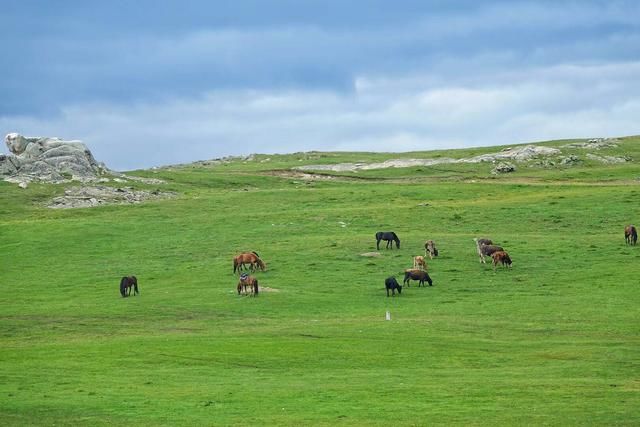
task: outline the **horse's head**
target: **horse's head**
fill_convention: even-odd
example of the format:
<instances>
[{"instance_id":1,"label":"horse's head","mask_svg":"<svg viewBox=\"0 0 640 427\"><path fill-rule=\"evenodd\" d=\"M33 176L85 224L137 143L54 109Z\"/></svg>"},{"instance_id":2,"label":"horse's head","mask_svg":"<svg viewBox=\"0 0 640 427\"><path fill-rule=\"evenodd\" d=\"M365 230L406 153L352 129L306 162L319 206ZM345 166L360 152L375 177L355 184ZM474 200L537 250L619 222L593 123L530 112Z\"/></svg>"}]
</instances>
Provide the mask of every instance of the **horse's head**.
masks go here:
<instances>
[{"instance_id":1,"label":"horse's head","mask_svg":"<svg viewBox=\"0 0 640 427\"><path fill-rule=\"evenodd\" d=\"M399 249L400 247L400 240L397 236L394 240L395 240L397 248Z\"/></svg>"},{"instance_id":2,"label":"horse's head","mask_svg":"<svg viewBox=\"0 0 640 427\"><path fill-rule=\"evenodd\" d=\"M400 285L398 285L397 289L399 294L403 293L402 292L402 286Z\"/></svg>"}]
</instances>

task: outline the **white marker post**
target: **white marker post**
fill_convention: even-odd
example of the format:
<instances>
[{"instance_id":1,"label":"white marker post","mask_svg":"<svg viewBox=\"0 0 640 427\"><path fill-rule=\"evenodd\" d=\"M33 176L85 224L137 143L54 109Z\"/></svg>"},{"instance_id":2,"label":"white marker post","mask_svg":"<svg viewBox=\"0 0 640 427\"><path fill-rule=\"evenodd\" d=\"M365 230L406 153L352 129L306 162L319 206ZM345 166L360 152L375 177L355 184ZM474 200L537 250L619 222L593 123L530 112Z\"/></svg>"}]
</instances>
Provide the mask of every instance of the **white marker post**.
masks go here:
<instances>
[{"instance_id":1,"label":"white marker post","mask_svg":"<svg viewBox=\"0 0 640 427\"><path fill-rule=\"evenodd\" d=\"M389 311L386 311L386 320L389 321L391 320L391 315Z\"/></svg>"}]
</instances>

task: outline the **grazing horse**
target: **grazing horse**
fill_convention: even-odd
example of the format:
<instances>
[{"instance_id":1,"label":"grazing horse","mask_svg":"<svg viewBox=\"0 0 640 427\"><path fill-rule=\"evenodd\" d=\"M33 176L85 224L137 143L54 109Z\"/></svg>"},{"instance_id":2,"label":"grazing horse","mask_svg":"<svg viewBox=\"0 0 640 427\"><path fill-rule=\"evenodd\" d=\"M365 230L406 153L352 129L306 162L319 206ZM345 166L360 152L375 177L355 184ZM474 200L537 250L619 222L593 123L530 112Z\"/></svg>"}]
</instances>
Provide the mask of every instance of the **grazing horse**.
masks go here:
<instances>
[{"instance_id":1,"label":"grazing horse","mask_svg":"<svg viewBox=\"0 0 640 427\"><path fill-rule=\"evenodd\" d=\"M425 259L425 257L421 256L415 256L413 259L413 269L420 269L426 271L427 271L427 265Z\"/></svg>"},{"instance_id":2,"label":"grazing horse","mask_svg":"<svg viewBox=\"0 0 640 427\"><path fill-rule=\"evenodd\" d=\"M260 259L259 255L255 252L243 252L233 258L233 272L239 271L244 268L247 268L244 266L248 263L250 271L254 271L259 267L263 272L266 268L266 264Z\"/></svg>"},{"instance_id":3,"label":"grazing horse","mask_svg":"<svg viewBox=\"0 0 640 427\"><path fill-rule=\"evenodd\" d=\"M499 251L503 251L503 248L499 246L491 244L481 244L480 241L491 241L487 239L478 239L474 238L473 240L476 242L477 250L481 263L486 263L485 256L491 256L495 252Z\"/></svg>"},{"instance_id":4,"label":"grazing horse","mask_svg":"<svg viewBox=\"0 0 640 427\"><path fill-rule=\"evenodd\" d=\"M409 269L405 270L404 281L403 283L409 286L410 280L415 280L419 281L419 287L420 285L424 286L424 282L427 281L431 287L433 283L432 280L426 271L413 269Z\"/></svg>"},{"instance_id":5,"label":"grazing horse","mask_svg":"<svg viewBox=\"0 0 640 427\"><path fill-rule=\"evenodd\" d=\"M425 242L425 257L428 255L432 260L434 256L437 257L438 255L438 251L433 240L429 240Z\"/></svg>"},{"instance_id":6,"label":"grazing horse","mask_svg":"<svg viewBox=\"0 0 640 427\"><path fill-rule=\"evenodd\" d=\"M637 233L636 227L632 225L627 225L629 226L626 226L624 231L625 237L625 241L627 244L636 245L637 241L638 234Z\"/></svg>"},{"instance_id":7,"label":"grazing horse","mask_svg":"<svg viewBox=\"0 0 640 427\"><path fill-rule=\"evenodd\" d=\"M237 289L238 295L251 293L251 295L258 295L259 292L258 281L254 276L246 275L248 274L244 273L240 276L240 280L237 285Z\"/></svg>"},{"instance_id":8,"label":"grazing horse","mask_svg":"<svg viewBox=\"0 0 640 427\"><path fill-rule=\"evenodd\" d=\"M134 296L139 293L137 279L135 276L126 276L122 278L120 284L120 292L123 297L128 297L131 293L131 288L135 289L134 290Z\"/></svg>"},{"instance_id":9,"label":"grazing horse","mask_svg":"<svg viewBox=\"0 0 640 427\"><path fill-rule=\"evenodd\" d=\"M397 290L399 295L401 294L402 290L402 286L400 286L395 278L396 277L390 277L385 280L385 286L387 294L387 297L389 297L389 290L393 291L392 292L392 295L395 296L395 291Z\"/></svg>"},{"instance_id":10,"label":"grazing horse","mask_svg":"<svg viewBox=\"0 0 640 427\"><path fill-rule=\"evenodd\" d=\"M510 257L507 252L503 251L497 251L493 253L492 252L491 256L493 260L493 268L495 272L497 264L499 263L510 268L512 265L512 261Z\"/></svg>"},{"instance_id":11,"label":"grazing horse","mask_svg":"<svg viewBox=\"0 0 640 427\"><path fill-rule=\"evenodd\" d=\"M393 242L395 242L398 249L400 248L400 240L398 237L395 232L377 232L375 236L377 242L376 247L377 245L377 250L379 250L379 244L381 240L383 240L387 241L386 248L388 249L391 244L391 248L393 248Z\"/></svg>"}]
</instances>

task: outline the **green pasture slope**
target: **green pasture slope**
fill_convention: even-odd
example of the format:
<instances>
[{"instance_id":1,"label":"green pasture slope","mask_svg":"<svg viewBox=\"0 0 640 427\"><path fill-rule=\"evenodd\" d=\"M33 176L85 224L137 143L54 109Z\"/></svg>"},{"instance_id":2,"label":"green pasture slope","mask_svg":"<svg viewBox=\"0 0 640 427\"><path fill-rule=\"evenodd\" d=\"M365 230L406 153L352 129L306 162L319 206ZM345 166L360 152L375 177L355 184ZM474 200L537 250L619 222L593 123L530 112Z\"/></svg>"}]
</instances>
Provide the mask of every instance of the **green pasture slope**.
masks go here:
<instances>
[{"instance_id":1,"label":"green pasture slope","mask_svg":"<svg viewBox=\"0 0 640 427\"><path fill-rule=\"evenodd\" d=\"M56 211L43 207L47 200L64 192L64 186L32 185L26 190L0 182L0 425L401 425L640 425L640 247L625 246L622 227L630 222L640 225L640 138L632 137L596 154L632 156L632 162L608 166L588 160L574 167L521 166L514 174L492 177L489 164L446 165L337 174L332 179L306 180L289 172L291 166L409 157L464 156L497 150L493 148L411 154L326 153L256 156L253 160L132 172L168 181L162 186L133 185L177 191L178 198L132 205ZM427 238L436 240L441 256L428 263L434 287L406 287L400 297L386 298L383 279L407 269ZM236 295L231 256L243 250L256 250L267 263L268 271L257 273L263 292L256 298ZM491 237L508 250L515 262L511 271L479 264L472 237ZM360 255L375 250L375 231L396 230L402 241L400 250L382 250L379 258ZM142 295L124 299L117 292L121 275L137 274ZM557 147L566 140L545 143Z\"/></svg>"}]
</instances>

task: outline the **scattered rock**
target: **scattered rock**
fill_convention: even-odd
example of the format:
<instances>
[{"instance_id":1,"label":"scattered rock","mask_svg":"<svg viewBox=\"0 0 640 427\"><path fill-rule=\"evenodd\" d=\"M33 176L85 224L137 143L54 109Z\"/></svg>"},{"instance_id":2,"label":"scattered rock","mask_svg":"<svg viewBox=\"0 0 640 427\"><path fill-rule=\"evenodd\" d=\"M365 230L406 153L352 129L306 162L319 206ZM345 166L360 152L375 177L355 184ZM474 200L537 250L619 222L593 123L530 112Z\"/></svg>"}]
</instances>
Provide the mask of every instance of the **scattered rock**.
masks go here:
<instances>
[{"instance_id":1,"label":"scattered rock","mask_svg":"<svg viewBox=\"0 0 640 427\"><path fill-rule=\"evenodd\" d=\"M497 153L492 153L476 156L469 158L455 159L449 158L427 159L395 159L377 163L347 163L323 165L308 165L296 167L294 169L303 171L312 170L323 170L339 172L354 172L360 170L365 170L422 166L431 166L439 164L464 163L497 162L495 161L508 160L521 162L541 157L558 155L562 152L557 148L530 145L519 147L509 147Z\"/></svg>"},{"instance_id":2,"label":"scattered rock","mask_svg":"<svg viewBox=\"0 0 640 427\"><path fill-rule=\"evenodd\" d=\"M506 162L500 162L492 169L491 173L494 174L499 174L515 172L516 171L516 167L512 163Z\"/></svg>"},{"instance_id":3,"label":"scattered rock","mask_svg":"<svg viewBox=\"0 0 640 427\"><path fill-rule=\"evenodd\" d=\"M562 146L563 148L580 149L593 149L598 150L602 149L607 148L617 147L619 140L614 138L598 138L594 139L591 139L586 142L578 143L574 143L566 144Z\"/></svg>"},{"instance_id":4,"label":"scattered rock","mask_svg":"<svg viewBox=\"0 0 640 427\"><path fill-rule=\"evenodd\" d=\"M565 166L573 166L578 164L582 162L578 156L572 155L567 156L569 157L561 157L560 160L560 165Z\"/></svg>"},{"instance_id":5,"label":"scattered rock","mask_svg":"<svg viewBox=\"0 0 640 427\"><path fill-rule=\"evenodd\" d=\"M176 194L172 192L162 192L158 190L149 191L145 190L135 190L130 187L122 187L118 188L103 186L97 186L93 187L72 187L66 190L64 196L55 197L46 207L57 209L93 207L110 204L133 204L142 202L146 200L154 200L175 197Z\"/></svg>"},{"instance_id":6,"label":"scattered rock","mask_svg":"<svg viewBox=\"0 0 640 427\"><path fill-rule=\"evenodd\" d=\"M615 164L624 163L633 160L628 156L621 157L609 156L601 156L589 153L585 156L589 159L601 162L605 164Z\"/></svg>"}]
</instances>

